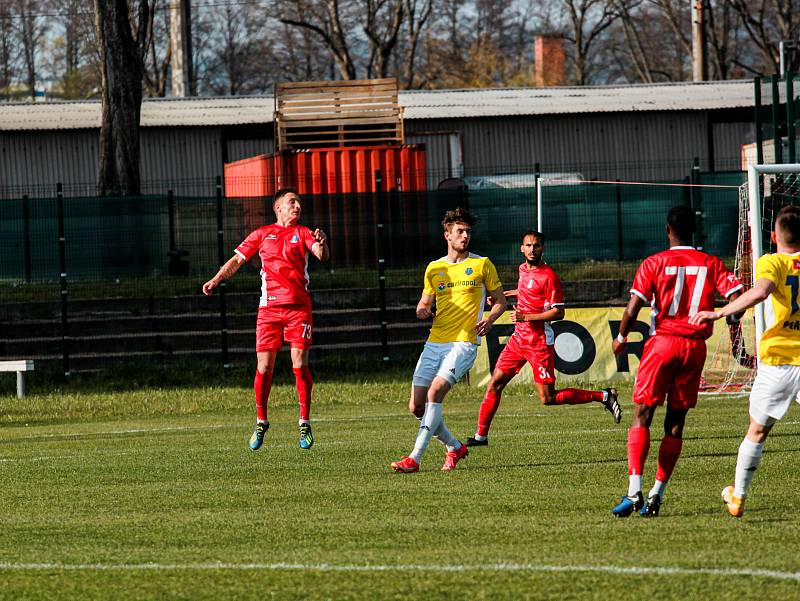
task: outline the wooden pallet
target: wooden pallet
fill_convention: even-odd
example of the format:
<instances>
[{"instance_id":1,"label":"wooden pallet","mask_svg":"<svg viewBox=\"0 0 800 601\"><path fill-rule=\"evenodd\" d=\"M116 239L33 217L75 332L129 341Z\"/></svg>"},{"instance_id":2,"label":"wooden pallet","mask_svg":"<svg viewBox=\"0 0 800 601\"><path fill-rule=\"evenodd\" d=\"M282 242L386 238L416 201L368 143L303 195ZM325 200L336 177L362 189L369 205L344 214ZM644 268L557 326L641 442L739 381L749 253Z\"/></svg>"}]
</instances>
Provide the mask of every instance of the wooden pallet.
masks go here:
<instances>
[{"instance_id":1,"label":"wooden pallet","mask_svg":"<svg viewBox=\"0 0 800 601\"><path fill-rule=\"evenodd\" d=\"M275 113L277 151L304 148L382 144L402 144L404 140L402 109L398 103L397 78L367 80L299 82L301 83L278 82L275 87Z\"/></svg>"}]
</instances>

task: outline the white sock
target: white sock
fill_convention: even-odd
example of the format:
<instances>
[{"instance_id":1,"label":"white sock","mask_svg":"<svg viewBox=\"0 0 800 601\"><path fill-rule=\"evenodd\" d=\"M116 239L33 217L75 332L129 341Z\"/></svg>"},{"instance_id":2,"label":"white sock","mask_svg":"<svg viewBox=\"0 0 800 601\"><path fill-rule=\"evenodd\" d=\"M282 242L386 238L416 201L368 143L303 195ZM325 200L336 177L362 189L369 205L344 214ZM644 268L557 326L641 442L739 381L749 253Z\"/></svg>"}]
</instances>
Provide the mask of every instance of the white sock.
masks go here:
<instances>
[{"instance_id":1,"label":"white sock","mask_svg":"<svg viewBox=\"0 0 800 601\"><path fill-rule=\"evenodd\" d=\"M659 480L655 480L654 484L648 495L648 498L657 495L663 500L667 483L668 482L663 482Z\"/></svg>"},{"instance_id":2,"label":"white sock","mask_svg":"<svg viewBox=\"0 0 800 601\"><path fill-rule=\"evenodd\" d=\"M416 440L414 449L410 455L418 464L427 447L434 432L439 429L442 419L442 407L441 403L437 403L427 402L424 413L421 421Z\"/></svg>"},{"instance_id":3,"label":"white sock","mask_svg":"<svg viewBox=\"0 0 800 601\"><path fill-rule=\"evenodd\" d=\"M265 424L269 422L267 420L263 420L257 419L257 424Z\"/></svg>"},{"instance_id":4,"label":"white sock","mask_svg":"<svg viewBox=\"0 0 800 601\"><path fill-rule=\"evenodd\" d=\"M304 420L300 419L298 422L299 425L308 424L310 425L310 420Z\"/></svg>"},{"instance_id":5,"label":"white sock","mask_svg":"<svg viewBox=\"0 0 800 601\"><path fill-rule=\"evenodd\" d=\"M473 438L478 441L483 441L487 439L488 438L487 436L483 436L477 433L476 433Z\"/></svg>"},{"instance_id":6,"label":"white sock","mask_svg":"<svg viewBox=\"0 0 800 601\"><path fill-rule=\"evenodd\" d=\"M629 481L628 496L634 496L642 490L642 475L637 475L629 475Z\"/></svg>"},{"instance_id":7,"label":"white sock","mask_svg":"<svg viewBox=\"0 0 800 601\"><path fill-rule=\"evenodd\" d=\"M763 443L756 443L751 441L745 437L739 448L735 472L734 495L740 498L745 498L752 479L759 464L762 456L763 448Z\"/></svg>"},{"instance_id":8,"label":"white sock","mask_svg":"<svg viewBox=\"0 0 800 601\"><path fill-rule=\"evenodd\" d=\"M461 445L460 441L451 433L444 423L443 418L438 428L433 434L435 438L445 445L448 451L453 451L458 449Z\"/></svg>"}]
</instances>

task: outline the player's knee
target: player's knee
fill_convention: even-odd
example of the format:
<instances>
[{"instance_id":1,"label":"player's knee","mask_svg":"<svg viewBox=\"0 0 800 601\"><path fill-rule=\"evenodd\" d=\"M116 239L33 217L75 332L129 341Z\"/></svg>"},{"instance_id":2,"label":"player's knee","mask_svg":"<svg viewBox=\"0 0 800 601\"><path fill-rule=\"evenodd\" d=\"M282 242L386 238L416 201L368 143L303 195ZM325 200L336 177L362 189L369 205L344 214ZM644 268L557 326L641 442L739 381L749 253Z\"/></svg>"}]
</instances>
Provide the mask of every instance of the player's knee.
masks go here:
<instances>
[{"instance_id":1,"label":"player's knee","mask_svg":"<svg viewBox=\"0 0 800 601\"><path fill-rule=\"evenodd\" d=\"M412 397L408 404L408 408L410 412L417 418L421 418L424 413L424 406L419 406Z\"/></svg>"},{"instance_id":2,"label":"player's knee","mask_svg":"<svg viewBox=\"0 0 800 601\"><path fill-rule=\"evenodd\" d=\"M257 364L257 369L261 374L265 374L269 373L271 376L272 369L269 362L267 361L259 361Z\"/></svg>"}]
</instances>

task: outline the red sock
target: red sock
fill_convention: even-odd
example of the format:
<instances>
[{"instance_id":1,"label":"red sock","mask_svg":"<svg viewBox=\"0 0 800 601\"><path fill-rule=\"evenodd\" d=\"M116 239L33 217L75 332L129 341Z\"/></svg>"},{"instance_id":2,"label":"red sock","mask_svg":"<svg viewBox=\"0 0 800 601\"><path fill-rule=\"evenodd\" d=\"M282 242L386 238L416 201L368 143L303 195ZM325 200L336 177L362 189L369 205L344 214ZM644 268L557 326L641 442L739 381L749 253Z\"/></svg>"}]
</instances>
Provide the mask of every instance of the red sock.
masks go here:
<instances>
[{"instance_id":1,"label":"red sock","mask_svg":"<svg viewBox=\"0 0 800 601\"><path fill-rule=\"evenodd\" d=\"M272 372L268 371L263 373L257 370L254 381L254 386L257 414L257 420L267 422L267 412L268 398L270 393L272 380Z\"/></svg>"},{"instance_id":2,"label":"red sock","mask_svg":"<svg viewBox=\"0 0 800 601\"><path fill-rule=\"evenodd\" d=\"M657 470L655 479L666 483L671 476L675 466L681 453L683 441L681 438L665 435L661 442L659 449Z\"/></svg>"},{"instance_id":3,"label":"red sock","mask_svg":"<svg viewBox=\"0 0 800 601\"><path fill-rule=\"evenodd\" d=\"M500 403L501 398L501 394L493 392L487 391L480 407L478 422L477 434L481 436L487 436L491 423Z\"/></svg>"},{"instance_id":4,"label":"red sock","mask_svg":"<svg viewBox=\"0 0 800 601\"><path fill-rule=\"evenodd\" d=\"M313 386L313 382L310 370L308 366L304 366L300 368L293 368L298 396L300 411L300 420L307 421L309 420L311 398L311 394Z\"/></svg>"},{"instance_id":5,"label":"red sock","mask_svg":"<svg viewBox=\"0 0 800 601\"><path fill-rule=\"evenodd\" d=\"M555 398L555 404L558 405L566 404L573 405L599 401L603 401L603 391L595 391L572 388L567 388L557 391Z\"/></svg>"},{"instance_id":6,"label":"red sock","mask_svg":"<svg viewBox=\"0 0 800 601\"><path fill-rule=\"evenodd\" d=\"M642 475L646 458L649 452L650 444L650 433L648 428L642 427L630 427L628 434L628 441L627 445L628 451L628 471L629 475Z\"/></svg>"}]
</instances>

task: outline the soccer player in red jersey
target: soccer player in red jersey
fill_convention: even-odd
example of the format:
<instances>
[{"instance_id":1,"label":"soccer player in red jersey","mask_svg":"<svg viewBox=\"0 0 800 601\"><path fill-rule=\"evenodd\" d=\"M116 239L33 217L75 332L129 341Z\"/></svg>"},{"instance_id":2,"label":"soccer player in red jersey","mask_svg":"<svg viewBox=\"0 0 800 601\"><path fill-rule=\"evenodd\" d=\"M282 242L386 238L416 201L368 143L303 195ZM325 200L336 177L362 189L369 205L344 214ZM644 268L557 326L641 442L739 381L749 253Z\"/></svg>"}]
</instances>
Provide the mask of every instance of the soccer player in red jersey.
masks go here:
<instances>
[{"instance_id":1,"label":"soccer player in red jersey","mask_svg":"<svg viewBox=\"0 0 800 601\"><path fill-rule=\"evenodd\" d=\"M257 423L249 442L251 450L259 450L269 426L267 405L277 353L285 339L290 345L291 358L300 407L300 449L310 449L314 441L310 423L310 407L313 382L308 365L313 329L311 299L307 288L309 280L307 271L308 253L313 254L320 262L329 259L327 235L320 229L313 230L299 224L301 209L300 198L293 189L283 189L276 192L273 204L277 222L257 228L236 248L234 256L223 265L215 276L203 285L203 293L209 296L220 283L231 276L258 252L261 262L261 291L256 330L257 367L254 384L257 413Z\"/></svg>"},{"instance_id":2,"label":"soccer player in red jersey","mask_svg":"<svg viewBox=\"0 0 800 601\"><path fill-rule=\"evenodd\" d=\"M726 298L733 299L741 295L742 285L718 258L695 249L690 244L695 227L695 212L687 206L679 206L669 210L666 228L670 249L649 256L638 268L631 291L631 298L624 312L613 348L615 354L624 352L627 336L643 304L652 303L650 336L645 344L633 390L634 414L627 442L629 483L628 492L611 511L616 517L627 517L636 510L645 517L654 517L658 515L667 484L682 450L684 424L688 410L696 406L701 375L706 357L706 340L713 332L713 323L690 324L689 317L699 312L713 310L716 291ZM664 423L664 435L659 448L655 483L645 503L642 493L642 475L650 444L650 425L657 407L664 404L666 398L667 407Z\"/></svg>"},{"instance_id":3,"label":"soccer player in red jersey","mask_svg":"<svg viewBox=\"0 0 800 601\"><path fill-rule=\"evenodd\" d=\"M557 391L555 387L555 365L554 334L549 322L564 319L564 300L560 280L552 268L543 261L544 235L536 231L528 231L523 236L520 250L526 261L519 266L518 289L506 292L507 297L517 295L517 304L510 313L511 320L516 323L514 332L499 357L480 408L476 434L465 442L470 447L488 445L488 433L493 418L500 403L502 392L511 379L518 374L527 361L531 365L535 384L540 400L545 405L582 404L599 401L612 414L616 423L620 422L621 410L617 400L616 390L612 388L596 391L568 388Z\"/></svg>"}]
</instances>

